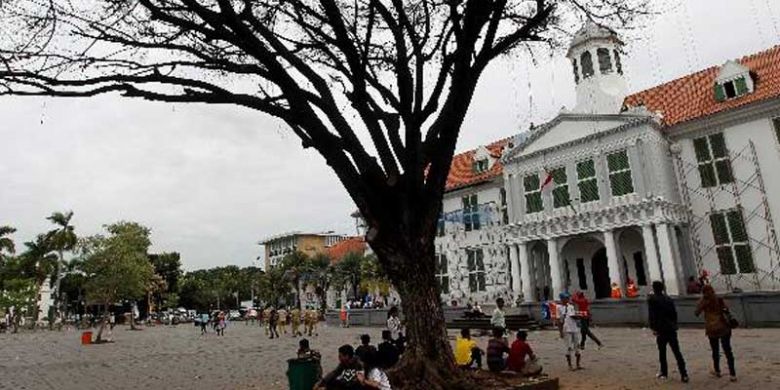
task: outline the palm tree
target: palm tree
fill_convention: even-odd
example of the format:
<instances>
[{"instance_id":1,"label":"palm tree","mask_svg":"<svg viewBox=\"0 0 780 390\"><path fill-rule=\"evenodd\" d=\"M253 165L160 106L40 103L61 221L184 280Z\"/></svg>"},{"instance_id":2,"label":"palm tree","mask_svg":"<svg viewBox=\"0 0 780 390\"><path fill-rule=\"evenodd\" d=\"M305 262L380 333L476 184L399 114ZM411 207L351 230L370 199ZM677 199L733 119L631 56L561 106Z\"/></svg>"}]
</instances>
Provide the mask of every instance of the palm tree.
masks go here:
<instances>
[{"instance_id":1,"label":"palm tree","mask_svg":"<svg viewBox=\"0 0 780 390\"><path fill-rule=\"evenodd\" d=\"M5 260L6 254L15 254L15 246L13 240L8 236L16 232L15 228L8 226L0 226L0 266Z\"/></svg>"},{"instance_id":2,"label":"palm tree","mask_svg":"<svg viewBox=\"0 0 780 390\"><path fill-rule=\"evenodd\" d=\"M55 212L50 216L46 218L58 227L47 234L51 242L52 248L57 251L59 258L56 269L56 276L54 289L55 309L58 316L60 313L60 289L61 281L63 276L62 269L65 263L64 254L65 251L72 251L76 246L78 239L74 231L74 226L70 224L73 216L73 211L68 211L64 213L60 212Z\"/></svg>"},{"instance_id":3,"label":"palm tree","mask_svg":"<svg viewBox=\"0 0 780 390\"><path fill-rule=\"evenodd\" d=\"M324 311L326 309L327 293L332 277L331 259L327 255L320 253L311 258L309 262L309 269L305 280L314 284L317 295L321 303L321 310Z\"/></svg>"},{"instance_id":4,"label":"palm tree","mask_svg":"<svg viewBox=\"0 0 780 390\"><path fill-rule=\"evenodd\" d=\"M47 235L38 235L35 241L24 243L26 250L21 256L22 264L22 268L27 275L35 280L36 297L39 297L43 286L47 279L51 280L52 275L58 267L58 261L56 255L52 254L52 249ZM40 299L36 298L35 309L33 316L33 327L38 319L40 307Z\"/></svg>"},{"instance_id":5,"label":"palm tree","mask_svg":"<svg viewBox=\"0 0 780 390\"><path fill-rule=\"evenodd\" d=\"M283 258L279 266L284 272L285 279L293 286L296 294L296 305L300 310L301 304L300 283L306 276L310 270L310 257L301 251L296 251Z\"/></svg>"}]
</instances>

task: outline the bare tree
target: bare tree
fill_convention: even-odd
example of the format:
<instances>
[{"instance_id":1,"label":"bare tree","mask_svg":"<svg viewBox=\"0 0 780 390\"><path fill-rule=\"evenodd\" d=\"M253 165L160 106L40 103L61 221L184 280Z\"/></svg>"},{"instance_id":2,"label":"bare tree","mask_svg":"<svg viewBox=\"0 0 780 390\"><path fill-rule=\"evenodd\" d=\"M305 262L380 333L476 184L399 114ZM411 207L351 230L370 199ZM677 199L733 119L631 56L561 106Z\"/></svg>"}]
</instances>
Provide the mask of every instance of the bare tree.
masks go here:
<instances>
[{"instance_id":1,"label":"bare tree","mask_svg":"<svg viewBox=\"0 0 780 390\"><path fill-rule=\"evenodd\" d=\"M434 274L434 237L445 185L459 132L481 74L495 58L535 42L549 43L570 25L588 19L614 27L625 27L646 11L648 0L130 0L78 1L73 0L4 0L0 20L10 37L0 50L0 94L84 97L113 92L126 96L166 102L195 102L244 106L283 120L301 140L304 148L315 148L332 168L368 223L367 239L403 300L409 344L401 364L410 382L427 389L444 388L461 377L455 369Z\"/></svg>"}]
</instances>

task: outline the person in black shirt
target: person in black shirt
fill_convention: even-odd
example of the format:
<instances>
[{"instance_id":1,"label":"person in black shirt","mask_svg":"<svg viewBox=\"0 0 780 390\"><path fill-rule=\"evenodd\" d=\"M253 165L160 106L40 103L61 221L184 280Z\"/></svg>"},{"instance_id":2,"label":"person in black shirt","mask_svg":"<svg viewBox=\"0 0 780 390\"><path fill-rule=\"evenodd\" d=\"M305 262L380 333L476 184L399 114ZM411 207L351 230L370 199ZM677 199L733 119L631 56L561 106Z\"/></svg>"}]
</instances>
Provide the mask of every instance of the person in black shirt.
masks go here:
<instances>
[{"instance_id":1,"label":"person in black shirt","mask_svg":"<svg viewBox=\"0 0 780 390\"><path fill-rule=\"evenodd\" d=\"M659 281L652 282L653 294L648 297L649 325L656 338L659 355L660 371L657 378L665 380L668 376L668 373L666 349L667 345L671 348L677 362L678 368L682 382L687 383L689 380L685 362L682 354L680 350L677 334L677 314L675 305L672 299L665 294L665 287L663 283Z\"/></svg>"},{"instance_id":2,"label":"person in black shirt","mask_svg":"<svg viewBox=\"0 0 780 390\"><path fill-rule=\"evenodd\" d=\"M383 342L378 345L378 351L380 359L382 363L382 368L386 369L391 367L397 363L399 359L400 354L395 344L392 339L390 330L384 330L382 333Z\"/></svg>"},{"instance_id":3,"label":"person in black shirt","mask_svg":"<svg viewBox=\"0 0 780 390\"><path fill-rule=\"evenodd\" d=\"M349 345L343 345L338 350L338 354L339 364L336 369L325 376L313 389L318 390L362 390L363 387L359 380L358 375L363 373L363 366L355 356L353 347Z\"/></svg>"},{"instance_id":4,"label":"person in black shirt","mask_svg":"<svg viewBox=\"0 0 780 390\"><path fill-rule=\"evenodd\" d=\"M376 347L370 345L370 337L367 333L361 336L361 345L355 349L355 355L363 362L366 354L370 352L377 352Z\"/></svg>"}]
</instances>

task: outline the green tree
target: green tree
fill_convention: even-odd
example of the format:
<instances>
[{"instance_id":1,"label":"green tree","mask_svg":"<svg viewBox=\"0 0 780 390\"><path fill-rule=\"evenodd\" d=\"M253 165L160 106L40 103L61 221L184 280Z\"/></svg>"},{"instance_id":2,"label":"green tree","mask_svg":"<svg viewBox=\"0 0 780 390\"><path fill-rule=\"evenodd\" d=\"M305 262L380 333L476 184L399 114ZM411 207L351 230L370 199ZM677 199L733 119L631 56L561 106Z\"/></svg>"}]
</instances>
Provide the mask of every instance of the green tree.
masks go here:
<instances>
[{"instance_id":1,"label":"green tree","mask_svg":"<svg viewBox=\"0 0 780 390\"><path fill-rule=\"evenodd\" d=\"M73 216L73 211L55 212L46 218L53 223L56 227L47 234L51 248L58 253L59 260L56 264L54 288L54 306L57 316L61 315L62 308L61 301L61 282L63 275L62 269L66 263L63 253L72 251L75 247L78 241L74 226L70 224Z\"/></svg>"},{"instance_id":2,"label":"green tree","mask_svg":"<svg viewBox=\"0 0 780 390\"><path fill-rule=\"evenodd\" d=\"M335 264L334 271L334 286L341 290L347 288L352 288L352 298L357 299L359 296L359 288L364 275L364 267L363 263L366 261L366 257L360 253L350 252Z\"/></svg>"},{"instance_id":3,"label":"green tree","mask_svg":"<svg viewBox=\"0 0 780 390\"><path fill-rule=\"evenodd\" d=\"M330 286L333 276L331 265L331 258L323 253L318 253L310 259L310 266L305 281L314 285L316 292L321 304L320 309L323 311L327 309L327 292Z\"/></svg>"},{"instance_id":4,"label":"green tree","mask_svg":"<svg viewBox=\"0 0 780 390\"><path fill-rule=\"evenodd\" d=\"M295 293L295 305L299 308L301 308L301 283L311 269L311 260L309 256L300 251L295 251L287 255L280 261L277 267L281 269L287 282L289 283Z\"/></svg>"},{"instance_id":5,"label":"green tree","mask_svg":"<svg viewBox=\"0 0 780 390\"><path fill-rule=\"evenodd\" d=\"M282 299L287 297L291 291L291 286L285 276L284 270L278 266L266 271L260 279L259 288L259 295L266 305L278 305Z\"/></svg>"},{"instance_id":6,"label":"green tree","mask_svg":"<svg viewBox=\"0 0 780 390\"><path fill-rule=\"evenodd\" d=\"M7 256L15 254L15 246L13 240L8 236L16 232L15 228L8 226L0 226L0 267L3 264Z\"/></svg>"},{"instance_id":7,"label":"green tree","mask_svg":"<svg viewBox=\"0 0 780 390\"><path fill-rule=\"evenodd\" d=\"M105 237L99 235L90 237L84 242L83 251L86 255L84 260L83 269L86 275L85 287L87 300L91 303L102 305L104 309L103 319L96 340L101 341L102 332L105 325L108 308L115 303L124 300L134 301L143 298L147 291L149 283L155 273L149 261L147 252L150 245L150 229L136 223L124 221L104 226L109 234ZM135 325L131 315L131 326Z\"/></svg>"},{"instance_id":8,"label":"green tree","mask_svg":"<svg viewBox=\"0 0 780 390\"><path fill-rule=\"evenodd\" d=\"M19 322L23 314L26 309L32 309L35 305L37 300L35 280L31 278L15 278L11 279L6 279L2 290L0 290L0 305L7 313L13 307L12 325L14 334L18 331Z\"/></svg>"},{"instance_id":9,"label":"green tree","mask_svg":"<svg viewBox=\"0 0 780 390\"><path fill-rule=\"evenodd\" d=\"M181 267L181 261L180 254L176 252L169 252L171 253L150 254L149 258L154 268L156 274L160 275L166 283L167 288L166 292L174 292L178 291L179 285L179 280L183 274Z\"/></svg>"}]
</instances>

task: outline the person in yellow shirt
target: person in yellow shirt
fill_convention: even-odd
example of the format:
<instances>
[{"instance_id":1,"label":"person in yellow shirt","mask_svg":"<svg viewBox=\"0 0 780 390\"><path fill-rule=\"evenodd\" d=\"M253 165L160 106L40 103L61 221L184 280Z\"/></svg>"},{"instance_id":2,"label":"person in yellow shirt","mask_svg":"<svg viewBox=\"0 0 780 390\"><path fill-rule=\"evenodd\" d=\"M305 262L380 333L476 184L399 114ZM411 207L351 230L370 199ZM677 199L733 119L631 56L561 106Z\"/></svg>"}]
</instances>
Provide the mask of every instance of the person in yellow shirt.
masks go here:
<instances>
[{"instance_id":1,"label":"person in yellow shirt","mask_svg":"<svg viewBox=\"0 0 780 390\"><path fill-rule=\"evenodd\" d=\"M474 367L474 364L480 370L482 366L482 356L485 352L478 348L475 340L471 339L470 330L471 329L465 328L461 330L461 336L456 339L455 353L454 351L456 363L459 367L467 369Z\"/></svg>"},{"instance_id":2,"label":"person in yellow shirt","mask_svg":"<svg viewBox=\"0 0 780 390\"><path fill-rule=\"evenodd\" d=\"M319 314L317 310L313 308L309 308L306 313L306 331L310 338L313 334L317 337L317 324L319 321Z\"/></svg>"},{"instance_id":3,"label":"person in yellow shirt","mask_svg":"<svg viewBox=\"0 0 780 390\"><path fill-rule=\"evenodd\" d=\"M267 337L269 334L271 310L271 309L270 305L263 310L262 317L262 319L261 326L264 322L264 326L265 334Z\"/></svg>"},{"instance_id":4,"label":"person in yellow shirt","mask_svg":"<svg viewBox=\"0 0 780 390\"><path fill-rule=\"evenodd\" d=\"M292 328L292 336L295 337L302 335L300 331L301 311L296 307L291 310L290 315L290 320Z\"/></svg>"}]
</instances>

